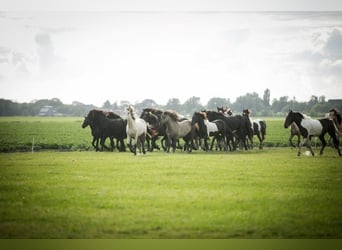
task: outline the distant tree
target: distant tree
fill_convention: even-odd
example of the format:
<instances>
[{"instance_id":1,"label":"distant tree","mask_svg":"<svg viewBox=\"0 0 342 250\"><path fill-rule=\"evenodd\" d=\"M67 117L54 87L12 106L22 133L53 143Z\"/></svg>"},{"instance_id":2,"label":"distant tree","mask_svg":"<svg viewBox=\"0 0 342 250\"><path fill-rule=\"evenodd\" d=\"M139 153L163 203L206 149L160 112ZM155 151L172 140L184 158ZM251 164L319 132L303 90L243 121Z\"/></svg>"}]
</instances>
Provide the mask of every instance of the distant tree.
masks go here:
<instances>
[{"instance_id":1,"label":"distant tree","mask_svg":"<svg viewBox=\"0 0 342 250\"><path fill-rule=\"evenodd\" d=\"M288 101L289 97L287 96L283 96L278 99L280 100L274 99L273 99L271 107L272 111L277 114L278 113L282 113L287 111L284 111L284 108L288 107Z\"/></svg>"},{"instance_id":2,"label":"distant tree","mask_svg":"<svg viewBox=\"0 0 342 250\"><path fill-rule=\"evenodd\" d=\"M183 107L185 114L191 116L194 112L199 111L203 109L203 107L200 101L200 97L196 97L194 96L185 101L185 104L184 102Z\"/></svg>"},{"instance_id":3,"label":"distant tree","mask_svg":"<svg viewBox=\"0 0 342 250\"><path fill-rule=\"evenodd\" d=\"M140 107L141 106L144 108L154 108L158 106L158 105L154 100L150 99L145 99L140 103Z\"/></svg>"},{"instance_id":4,"label":"distant tree","mask_svg":"<svg viewBox=\"0 0 342 250\"><path fill-rule=\"evenodd\" d=\"M314 105L314 104L318 103L318 97L314 95L312 95L308 104L310 106Z\"/></svg>"},{"instance_id":5,"label":"distant tree","mask_svg":"<svg viewBox=\"0 0 342 250\"><path fill-rule=\"evenodd\" d=\"M112 108L111 104L109 100L105 101L101 108L107 110L111 110Z\"/></svg>"},{"instance_id":6,"label":"distant tree","mask_svg":"<svg viewBox=\"0 0 342 250\"><path fill-rule=\"evenodd\" d=\"M158 105L154 100L150 99L145 99L141 102L134 105L138 113L143 112L141 111L145 108L157 108Z\"/></svg>"},{"instance_id":7,"label":"distant tree","mask_svg":"<svg viewBox=\"0 0 342 250\"><path fill-rule=\"evenodd\" d=\"M245 109L247 108L252 110L254 115L260 115L260 113L264 110L264 106L263 101L258 95L258 94L254 92L252 93L248 93L244 96L242 96L238 97L233 105L233 111L236 113L242 113L243 109Z\"/></svg>"},{"instance_id":8,"label":"distant tree","mask_svg":"<svg viewBox=\"0 0 342 250\"><path fill-rule=\"evenodd\" d=\"M214 97L209 100L206 106L206 109L211 110L216 110L218 106L219 107L231 107L232 104L231 103L229 98L225 99L227 98Z\"/></svg>"},{"instance_id":9,"label":"distant tree","mask_svg":"<svg viewBox=\"0 0 342 250\"><path fill-rule=\"evenodd\" d=\"M182 106L179 99L177 98L171 98L171 100L170 98L165 106L165 109L169 110L173 110L179 112L183 111L182 110Z\"/></svg>"},{"instance_id":10,"label":"distant tree","mask_svg":"<svg viewBox=\"0 0 342 250\"><path fill-rule=\"evenodd\" d=\"M263 98L263 102L265 107L269 107L270 105L270 90L267 88L264 92Z\"/></svg>"},{"instance_id":11,"label":"distant tree","mask_svg":"<svg viewBox=\"0 0 342 250\"><path fill-rule=\"evenodd\" d=\"M327 102L325 101L326 99L324 95L320 96L318 99L319 103L325 104L323 103Z\"/></svg>"}]
</instances>

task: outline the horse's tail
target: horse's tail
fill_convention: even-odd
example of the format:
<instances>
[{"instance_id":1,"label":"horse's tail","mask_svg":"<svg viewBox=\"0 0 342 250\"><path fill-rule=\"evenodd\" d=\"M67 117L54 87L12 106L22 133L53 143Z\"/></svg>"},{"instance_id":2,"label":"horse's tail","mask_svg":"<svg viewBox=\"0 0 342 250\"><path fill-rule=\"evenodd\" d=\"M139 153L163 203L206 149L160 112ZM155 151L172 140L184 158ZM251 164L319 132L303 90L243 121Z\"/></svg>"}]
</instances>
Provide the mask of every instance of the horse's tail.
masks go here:
<instances>
[{"instance_id":1,"label":"horse's tail","mask_svg":"<svg viewBox=\"0 0 342 250\"><path fill-rule=\"evenodd\" d=\"M259 122L261 127L261 131L263 135L266 135L266 129L267 125L266 127L266 122L262 120L260 121Z\"/></svg>"}]
</instances>

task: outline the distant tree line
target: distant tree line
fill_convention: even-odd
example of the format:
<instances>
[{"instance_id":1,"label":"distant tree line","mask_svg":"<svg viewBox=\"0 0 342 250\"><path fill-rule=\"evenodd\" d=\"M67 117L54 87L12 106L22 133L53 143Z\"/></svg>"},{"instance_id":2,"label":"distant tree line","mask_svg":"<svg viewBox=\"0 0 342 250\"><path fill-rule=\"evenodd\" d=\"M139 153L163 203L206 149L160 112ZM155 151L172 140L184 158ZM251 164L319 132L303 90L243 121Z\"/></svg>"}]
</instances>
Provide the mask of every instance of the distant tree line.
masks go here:
<instances>
[{"instance_id":1,"label":"distant tree line","mask_svg":"<svg viewBox=\"0 0 342 250\"><path fill-rule=\"evenodd\" d=\"M270 99L271 95L270 90L266 89L261 97L255 92L238 97L235 102L231 102L229 98L214 97L209 100L207 104L203 105L199 97L194 96L189 98L182 104L178 98L172 98L164 105L157 104L153 99L146 99L141 102L131 103L127 101L116 101L111 103L108 99L100 108L93 105L88 105L75 101L71 104L64 104L57 98L36 100L29 103L17 103L10 100L0 99L0 116L37 116L43 107L50 106L60 115L67 116L84 116L92 109L102 109L116 112L122 115L124 108L131 104L139 111L145 108L156 108L168 110L174 110L185 115L190 115L197 111L204 110L215 110L219 107L227 107L232 109L235 114L240 114L244 108L248 108L252 110L253 116L284 116L290 109L303 112L314 117L319 117L324 115L332 108L337 108L342 111L342 99L326 100L325 96L318 96L312 95L309 101L303 102L296 101L295 96L291 99L287 96L283 96L278 99Z\"/></svg>"}]
</instances>

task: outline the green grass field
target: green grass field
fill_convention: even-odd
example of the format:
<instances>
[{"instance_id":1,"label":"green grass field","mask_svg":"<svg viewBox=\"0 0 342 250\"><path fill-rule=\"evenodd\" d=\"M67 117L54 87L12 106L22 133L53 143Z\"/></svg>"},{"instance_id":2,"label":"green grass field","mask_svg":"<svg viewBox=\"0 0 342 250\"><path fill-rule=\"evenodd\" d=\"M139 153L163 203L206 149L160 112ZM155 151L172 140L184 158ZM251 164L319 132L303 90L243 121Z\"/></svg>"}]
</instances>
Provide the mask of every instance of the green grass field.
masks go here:
<instances>
[{"instance_id":1,"label":"green grass field","mask_svg":"<svg viewBox=\"0 0 342 250\"><path fill-rule=\"evenodd\" d=\"M35 150L44 150L48 149L68 151L93 150L91 143L91 136L89 127L82 129L81 125L83 121L83 117L0 117L0 152L27 151L31 151L33 142L34 140ZM275 118L266 118L267 126L267 132L266 139L264 143L265 147L283 147L288 145L289 130L283 128L283 119ZM259 141L255 136L255 142Z\"/></svg>"},{"instance_id":2,"label":"green grass field","mask_svg":"<svg viewBox=\"0 0 342 250\"><path fill-rule=\"evenodd\" d=\"M227 152L212 152L194 151L190 154L179 151L169 154L159 151L135 157L130 153L106 152L94 152L90 144L90 130L81 128L82 118L38 118L16 117L12 118L0 118L0 129L1 151L10 153L0 153L0 238L342 238L342 171L341 164L342 160L333 149L327 147L323 156L309 157L305 156L297 157L296 150L288 147L273 147L287 145L288 131L282 127L282 119L272 119L268 121L267 141L270 145L263 150ZM35 152L31 154L32 138L35 138ZM12 152L20 150L28 152Z\"/></svg>"},{"instance_id":3,"label":"green grass field","mask_svg":"<svg viewBox=\"0 0 342 250\"><path fill-rule=\"evenodd\" d=\"M183 153L169 154L158 152L136 157L128 153L61 152L18 153L0 154L1 171L0 188L1 209L0 230L0 238L342 238L342 191L341 187L342 175L341 160L334 151L328 149L324 157L295 157L295 151L287 148L244 151L227 154L196 152L192 154Z\"/></svg>"}]
</instances>

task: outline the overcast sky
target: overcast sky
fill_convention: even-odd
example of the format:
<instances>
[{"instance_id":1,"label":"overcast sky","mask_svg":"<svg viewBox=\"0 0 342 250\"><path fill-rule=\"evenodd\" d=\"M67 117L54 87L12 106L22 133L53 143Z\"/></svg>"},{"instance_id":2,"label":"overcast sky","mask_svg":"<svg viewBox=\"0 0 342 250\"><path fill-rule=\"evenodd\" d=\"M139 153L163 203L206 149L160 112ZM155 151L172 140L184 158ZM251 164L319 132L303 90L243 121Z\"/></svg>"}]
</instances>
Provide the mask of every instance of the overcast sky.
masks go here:
<instances>
[{"instance_id":1,"label":"overcast sky","mask_svg":"<svg viewBox=\"0 0 342 250\"><path fill-rule=\"evenodd\" d=\"M200 97L203 105L212 97L230 98L233 103L234 99L249 92L257 92L261 98L266 87L271 90L271 99L283 96L295 97L301 101L308 101L311 95L323 96L327 98L342 98L342 12L325 12L321 10L334 10L334 1L329 1L312 9L303 7L295 10L316 10L316 12L260 12L260 10L294 10L280 4L272 9L267 5L244 9L239 6L223 5L221 1L195 1L203 3L198 5L191 1L175 1L175 5L163 5L158 1L132 1L115 1L116 5L106 8L106 4L95 8L87 5L88 1L80 8L72 1L35 1L29 5L16 5L18 1L6 1L0 16L0 97L21 102L26 102L37 99L58 97L65 103L76 101L101 106L107 99L111 102L127 100L133 103L148 98L165 105L169 98L179 98L182 102L193 96ZM234 10L256 10L256 12L238 12Z\"/></svg>"}]
</instances>

